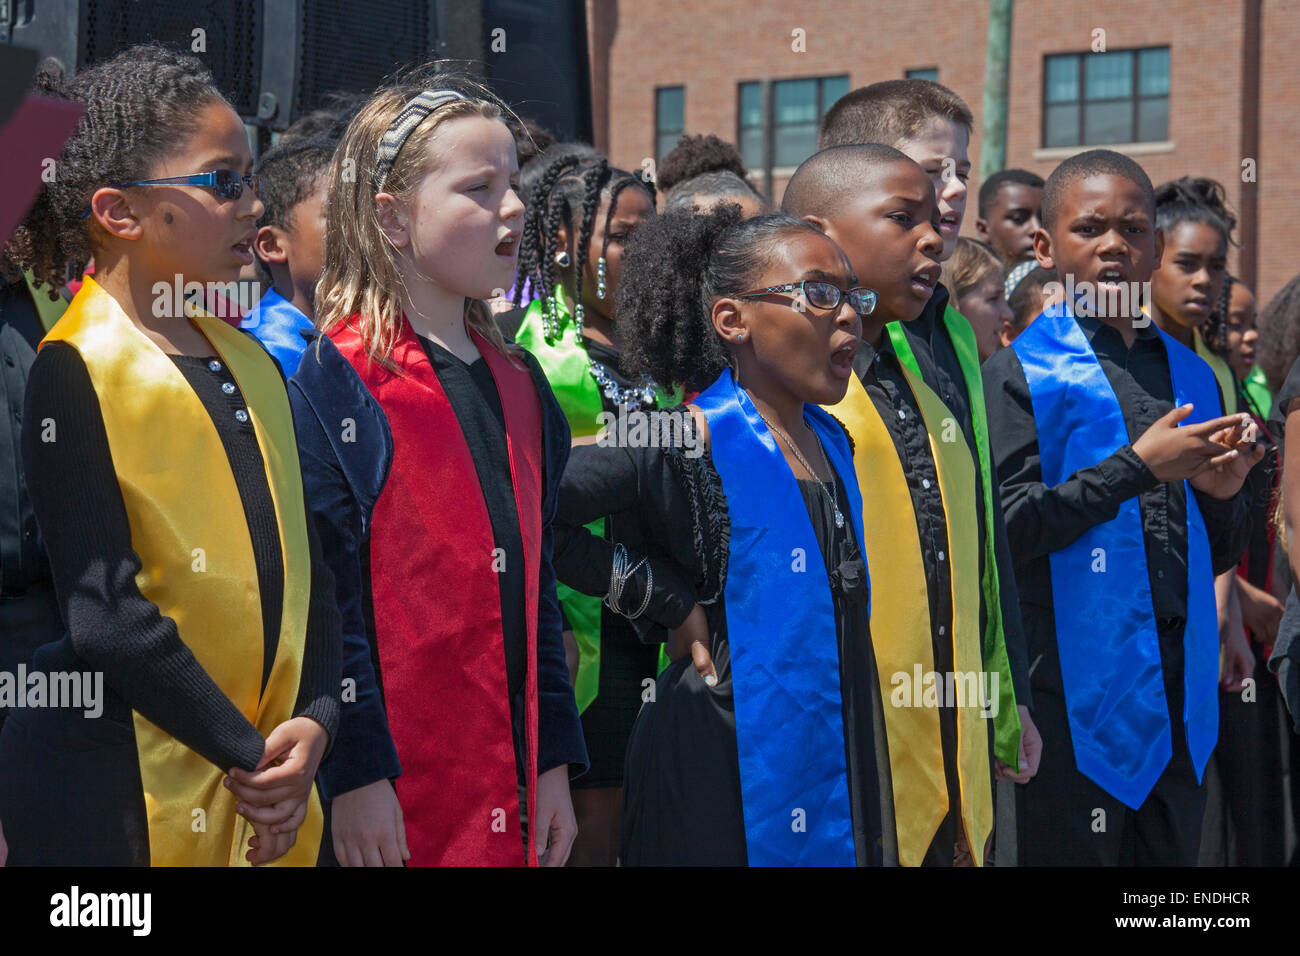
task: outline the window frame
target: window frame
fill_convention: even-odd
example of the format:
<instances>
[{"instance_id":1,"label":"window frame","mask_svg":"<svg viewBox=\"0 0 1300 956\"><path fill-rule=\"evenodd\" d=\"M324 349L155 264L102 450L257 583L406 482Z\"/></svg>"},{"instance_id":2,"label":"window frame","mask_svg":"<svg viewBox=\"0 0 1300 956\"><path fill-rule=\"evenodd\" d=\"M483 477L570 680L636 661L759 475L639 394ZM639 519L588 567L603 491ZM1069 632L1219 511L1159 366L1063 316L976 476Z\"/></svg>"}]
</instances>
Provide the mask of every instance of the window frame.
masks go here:
<instances>
[{"instance_id":1,"label":"window frame","mask_svg":"<svg viewBox=\"0 0 1300 956\"><path fill-rule=\"evenodd\" d=\"M1106 50L1102 55L1128 54L1131 66L1131 86L1127 97L1087 98L1085 63L1088 57L1098 55L1090 51L1047 53L1043 54L1042 82L1040 96L1040 149L1052 149L1087 148L1166 141L1169 135L1168 122L1172 85L1169 74L1172 63L1172 48L1167 44ZM1129 139L1116 143L1089 143L1086 137L1086 107L1090 104L1109 104L1128 103L1130 108ZM1053 60L1075 59L1078 99L1053 102L1048 101L1049 63ZM1140 59L1141 53L1164 50L1169 59L1169 65L1166 70L1166 92L1162 94L1141 94L1140 89L1141 80ZM1078 106L1078 116L1075 143L1047 143L1049 106ZM1139 139L1139 106L1144 102L1161 100L1166 101L1166 129L1164 139Z\"/></svg>"},{"instance_id":2,"label":"window frame","mask_svg":"<svg viewBox=\"0 0 1300 956\"><path fill-rule=\"evenodd\" d=\"M681 92L681 127L673 133L674 137L680 137L685 131L685 99L686 89L685 84L655 85L653 92L653 127L651 155L657 165L664 157L659 154L660 138L668 132L661 129L659 125L660 119L660 96L663 92L677 90ZM666 156L671 148L663 154Z\"/></svg>"}]
</instances>

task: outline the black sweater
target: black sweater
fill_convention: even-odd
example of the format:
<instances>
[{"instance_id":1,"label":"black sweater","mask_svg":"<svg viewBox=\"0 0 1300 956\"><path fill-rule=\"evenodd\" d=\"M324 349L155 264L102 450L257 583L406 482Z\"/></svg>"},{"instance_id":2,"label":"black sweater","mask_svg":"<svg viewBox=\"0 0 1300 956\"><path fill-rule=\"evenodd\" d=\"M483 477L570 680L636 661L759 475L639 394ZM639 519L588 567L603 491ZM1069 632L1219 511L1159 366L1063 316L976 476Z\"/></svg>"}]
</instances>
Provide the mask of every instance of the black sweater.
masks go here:
<instances>
[{"instance_id":1,"label":"black sweater","mask_svg":"<svg viewBox=\"0 0 1300 956\"><path fill-rule=\"evenodd\" d=\"M97 396L80 354L70 345L54 342L42 349L32 368L27 392L23 448L29 491L50 558L59 603L67 628L60 657L85 670L103 671L105 684L104 717L130 727L132 709L223 770L236 766L252 770L262 758L265 740L219 688L179 637L176 624L141 594L135 580L142 563L135 550ZM282 610L284 573L277 525L261 455L251 421L237 420L244 403L229 374L208 368L214 357L172 356L213 419L240 490L245 520L252 540L261 597L264 637L263 684L274 658ZM338 612L333 601L333 578L322 558L311 515L307 516L312 582L302 676L293 715L315 718L333 736L338 718L341 650ZM42 421L55 421L57 441L41 441Z\"/></svg>"}]
</instances>

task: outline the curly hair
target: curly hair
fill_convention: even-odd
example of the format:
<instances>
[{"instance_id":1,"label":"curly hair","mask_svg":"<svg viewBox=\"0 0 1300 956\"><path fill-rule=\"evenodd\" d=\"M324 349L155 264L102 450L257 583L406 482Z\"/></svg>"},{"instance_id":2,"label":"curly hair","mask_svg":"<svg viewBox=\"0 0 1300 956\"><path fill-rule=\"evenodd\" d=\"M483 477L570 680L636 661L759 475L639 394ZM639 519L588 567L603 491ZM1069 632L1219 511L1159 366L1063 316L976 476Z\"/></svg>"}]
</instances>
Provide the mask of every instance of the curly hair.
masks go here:
<instances>
[{"instance_id":1,"label":"curly hair","mask_svg":"<svg viewBox=\"0 0 1300 956\"><path fill-rule=\"evenodd\" d=\"M624 250L622 279L616 297L616 314L624 349L624 369L633 376L646 375L660 383L677 383L694 392L708 387L729 364L729 357L712 325L712 307L718 299L751 287L766 268L777 246L791 235L806 231L822 236L813 226L780 212L744 219L740 205L724 203L705 213L668 212L637 227Z\"/></svg>"},{"instance_id":2,"label":"curly hair","mask_svg":"<svg viewBox=\"0 0 1300 956\"><path fill-rule=\"evenodd\" d=\"M1296 275L1280 290L1258 314L1256 325L1258 331L1257 364L1264 372L1270 389L1276 394L1281 388L1292 365L1300 355L1300 275Z\"/></svg>"},{"instance_id":3,"label":"curly hair","mask_svg":"<svg viewBox=\"0 0 1300 956\"><path fill-rule=\"evenodd\" d=\"M1236 244L1232 234L1237 218L1228 210L1224 187L1212 178L1184 176L1161 184L1154 190L1157 227L1163 230L1167 236L1171 229L1184 222L1204 223L1219 231L1227 243Z\"/></svg>"},{"instance_id":4,"label":"curly hair","mask_svg":"<svg viewBox=\"0 0 1300 956\"><path fill-rule=\"evenodd\" d=\"M561 285L560 270L554 259L559 247L559 230L562 224L571 232L577 226L574 262L575 287L572 291L575 302L581 302L585 267L589 258L590 242L602 195L609 193L605 221L605 239L599 254L604 256L608 242L609 226L619 193L634 184L646 190L653 206L656 196L654 184L626 171L613 167L601 154L567 149L550 158L538 177L526 191L526 214L519 247L518 276L531 279L533 296L547 298ZM517 281L513 302L522 306L523 281Z\"/></svg>"},{"instance_id":5,"label":"curly hair","mask_svg":"<svg viewBox=\"0 0 1300 956\"><path fill-rule=\"evenodd\" d=\"M215 85L212 75L198 59L153 43L130 47L110 59L86 68L61 89L50 73L38 92L84 102L87 109L56 163L54 180L45 184L11 248L13 256L33 271L36 278L57 288L63 284L69 263L79 271L87 264L104 233L93 217L81 217L96 190L113 183L149 178L163 159L177 151L197 129L200 109L213 102L229 104Z\"/></svg>"},{"instance_id":6,"label":"curly hair","mask_svg":"<svg viewBox=\"0 0 1300 956\"><path fill-rule=\"evenodd\" d=\"M736 146L712 134L691 136L682 134L672 150L667 153L657 167L657 186L665 193L678 184L707 173L727 171L743 180L749 175L742 157Z\"/></svg>"}]
</instances>

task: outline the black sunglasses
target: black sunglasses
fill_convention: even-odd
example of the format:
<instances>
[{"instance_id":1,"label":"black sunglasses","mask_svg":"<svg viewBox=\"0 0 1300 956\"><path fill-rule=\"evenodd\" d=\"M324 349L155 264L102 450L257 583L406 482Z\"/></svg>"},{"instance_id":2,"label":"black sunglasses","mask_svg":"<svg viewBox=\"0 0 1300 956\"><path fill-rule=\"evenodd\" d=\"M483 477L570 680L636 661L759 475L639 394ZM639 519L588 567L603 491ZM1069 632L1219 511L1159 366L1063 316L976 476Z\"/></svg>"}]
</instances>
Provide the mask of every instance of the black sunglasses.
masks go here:
<instances>
[{"instance_id":1,"label":"black sunglasses","mask_svg":"<svg viewBox=\"0 0 1300 956\"><path fill-rule=\"evenodd\" d=\"M735 295L734 298L752 298L775 293L788 293L797 291L796 303L802 302L818 310L836 310L846 298L856 313L863 318L873 313L877 300L877 293L873 290L861 287L845 291L831 282L823 280L804 280L797 283L790 283ZM797 303L794 308L802 310Z\"/></svg>"},{"instance_id":2,"label":"black sunglasses","mask_svg":"<svg viewBox=\"0 0 1300 956\"><path fill-rule=\"evenodd\" d=\"M236 200L241 197L245 186L251 189L256 197L260 195L260 186L259 177L255 175L244 175L235 170L221 169L199 174L124 182L110 184L110 188L124 188L140 186L181 185L196 185L211 188L217 196L225 200ZM88 204L80 216L84 219L91 215L91 208Z\"/></svg>"}]
</instances>

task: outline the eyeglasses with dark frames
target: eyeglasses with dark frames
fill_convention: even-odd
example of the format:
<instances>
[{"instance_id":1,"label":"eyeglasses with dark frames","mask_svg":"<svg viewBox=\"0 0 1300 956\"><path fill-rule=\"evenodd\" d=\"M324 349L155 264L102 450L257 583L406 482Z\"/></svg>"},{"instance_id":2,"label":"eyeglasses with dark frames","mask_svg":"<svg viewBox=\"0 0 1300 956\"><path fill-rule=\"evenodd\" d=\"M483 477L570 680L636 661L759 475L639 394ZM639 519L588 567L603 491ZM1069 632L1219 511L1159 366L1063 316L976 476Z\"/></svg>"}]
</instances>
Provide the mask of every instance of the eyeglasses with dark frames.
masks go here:
<instances>
[{"instance_id":1,"label":"eyeglasses with dark frames","mask_svg":"<svg viewBox=\"0 0 1300 956\"><path fill-rule=\"evenodd\" d=\"M238 200L242 195L245 187L251 188L255 196L260 196L260 186L259 177L255 175L244 175L235 170L220 169L198 174L114 183L108 187L119 189L142 186L187 185L205 186L212 189L217 196L225 200ZM88 205L80 216L84 219L91 215L92 208Z\"/></svg>"},{"instance_id":2,"label":"eyeglasses with dark frames","mask_svg":"<svg viewBox=\"0 0 1300 956\"><path fill-rule=\"evenodd\" d=\"M860 317L866 317L873 312L877 302L877 293L871 289L859 287L846 291L828 281L810 279L734 295L733 298L754 298L777 293L796 293L794 308L802 311L798 303L805 303L815 309L827 311L837 310L842 302L847 298L851 306Z\"/></svg>"}]
</instances>

